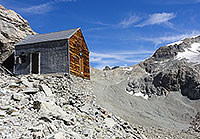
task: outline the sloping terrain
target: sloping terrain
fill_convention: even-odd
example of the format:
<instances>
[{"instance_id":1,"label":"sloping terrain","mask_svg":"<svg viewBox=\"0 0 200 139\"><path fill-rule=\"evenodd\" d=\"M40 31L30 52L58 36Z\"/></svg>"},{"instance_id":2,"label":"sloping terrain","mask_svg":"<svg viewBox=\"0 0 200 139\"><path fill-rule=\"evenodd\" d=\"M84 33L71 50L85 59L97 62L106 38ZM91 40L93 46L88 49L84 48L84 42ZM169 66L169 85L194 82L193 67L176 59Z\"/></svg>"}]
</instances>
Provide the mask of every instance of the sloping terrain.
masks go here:
<instances>
[{"instance_id":1,"label":"sloping terrain","mask_svg":"<svg viewBox=\"0 0 200 139\"><path fill-rule=\"evenodd\" d=\"M121 68L114 70L110 70L102 71L94 69L91 70L92 77L91 78L94 88L94 92L97 97L97 102L108 110L121 117L133 124L137 124L146 127L155 127L160 129L149 135L147 131L146 132L147 137L156 138L155 133L162 137L171 137L168 135L173 134L173 137L182 138L195 138L199 137L200 132L192 132L191 128L191 121L200 110L199 108L200 104L200 81L199 74L200 68L199 63L200 45L200 37L193 37L195 38L184 39L181 43L165 46L158 49L151 57L140 63L131 67ZM191 135L183 132L191 130L192 134ZM149 133L153 132L150 128ZM163 131L158 134L159 130ZM167 135L164 131L169 132Z\"/></svg>"},{"instance_id":2,"label":"sloping terrain","mask_svg":"<svg viewBox=\"0 0 200 139\"><path fill-rule=\"evenodd\" d=\"M133 128L130 124L119 117L114 115L95 103L95 98L91 84L91 82L78 77L61 74L57 75L31 75L14 77L1 73L0 77L0 138L32 138L36 139L45 138L59 139L74 138L78 139L83 138L139 138L145 138L145 136L138 131L137 128Z\"/></svg>"}]
</instances>

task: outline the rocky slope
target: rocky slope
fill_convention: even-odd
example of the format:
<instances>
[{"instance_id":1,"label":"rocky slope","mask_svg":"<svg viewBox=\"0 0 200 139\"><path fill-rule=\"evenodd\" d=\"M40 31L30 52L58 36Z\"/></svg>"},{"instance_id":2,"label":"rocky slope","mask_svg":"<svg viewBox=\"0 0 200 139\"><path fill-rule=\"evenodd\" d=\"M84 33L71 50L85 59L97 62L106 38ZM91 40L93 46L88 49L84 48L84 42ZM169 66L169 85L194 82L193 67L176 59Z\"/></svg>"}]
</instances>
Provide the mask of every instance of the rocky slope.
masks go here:
<instances>
[{"instance_id":1,"label":"rocky slope","mask_svg":"<svg viewBox=\"0 0 200 139\"><path fill-rule=\"evenodd\" d=\"M144 134L141 134L137 128L133 128L130 124L119 117L114 115L95 103L95 98L91 84L91 82L77 77L66 75L33 75L13 77L5 74L0 74L1 78L0 79L0 134L1 138L33 138L37 139L42 138L53 138L57 139L74 138L78 139L81 138L135 138L145 138Z\"/></svg>"},{"instance_id":2,"label":"rocky slope","mask_svg":"<svg viewBox=\"0 0 200 139\"><path fill-rule=\"evenodd\" d=\"M2 63L5 59L9 57L9 55L13 52L14 44L20 40L21 39L28 35L31 35L36 34L31 28L28 22L24 19L18 14L12 10L9 10L0 5L0 63Z\"/></svg>"}]
</instances>

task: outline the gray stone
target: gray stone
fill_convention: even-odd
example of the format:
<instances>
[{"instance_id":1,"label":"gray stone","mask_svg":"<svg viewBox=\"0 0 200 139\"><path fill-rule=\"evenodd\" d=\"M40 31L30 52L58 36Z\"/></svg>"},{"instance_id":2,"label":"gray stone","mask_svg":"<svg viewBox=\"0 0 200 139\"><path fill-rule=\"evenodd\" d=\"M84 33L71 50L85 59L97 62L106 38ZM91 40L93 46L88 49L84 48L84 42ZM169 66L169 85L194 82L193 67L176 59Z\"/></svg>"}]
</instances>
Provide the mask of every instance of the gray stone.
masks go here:
<instances>
[{"instance_id":1,"label":"gray stone","mask_svg":"<svg viewBox=\"0 0 200 139\"><path fill-rule=\"evenodd\" d=\"M26 79L28 78L21 78L22 83L27 87L31 88L32 86L33 88L33 82L30 82Z\"/></svg>"},{"instance_id":2,"label":"gray stone","mask_svg":"<svg viewBox=\"0 0 200 139\"><path fill-rule=\"evenodd\" d=\"M39 86L42 90L43 91L44 91L47 97L53 96L51 89L46 85L44 84L40 84Z\"/></svg>"},{"instance_id":3,"label":"gray stone","mask_svg":"<svg viewBox=\"0 0 200 139\"><path fill-rule=\"evenodd\" d=\"M24 97L24 95L20 93L15 93L12 95L12 99L16 101L21 101Z\"/></svg>"},{"instance_id":4,"label":"gray stone","mask_svg":"<svg viewBox=\"0 0 200 139\"><path fill-rule=\"evenodd\" d=\"M91 129L86 129L84 130L83 130L82 134L86 137L88 137L91 133Z\"/></svg>"},{"instance_id":5,"label":"gray stone","mask_svg":"<svg viewBox=\"0 0 200 139\"><path fill-rule=\"evenodd\" d=\"M59 132L55 134L54 137L56 139L65 139L64 133L63 132Z\"/></svg>"},{"instance_id":6,"label":"gray stone","mask_svg":"<svg viewBox=\"0 0 200 139\"><path fill-rule=\"evenodd\" d=\"M11 83L9 86L9 87L14 88L16 88L20 86L20 85L15 83Z\"/></svg>"},{"instance_id":7,"label":"gray stone","mask_svg":"<svg viewBox=\"0 0 200 139\"><path fill-rule=\"evenodd\" d=\"M17 112L17 110L13 108L10 108L6 110L6 113L9 115L13 114L15 112ZM14 115L15 115L16 114L14 114Z\"/></svg>"},{"instance_id":8,"label":"gray stone","mask_svg":"<svg viewBox=\"0 0 200 139\"><path fill-rule=\"evenodd\" d=\"M104 121L107 126L107 127L111 128L117 123L111 118L106 118Z\"/></svg>"},{"instance_id":9,"label":"gray stone","mask_svg":"<svg viewBox=\"0 0 200 139\"><path fill-rule=\"evenodd\" d=\"M81 135L77 134L77 133L72 131L70 134L75 138L78 139L82 139Z\"/></svg>"},{"instance_id":10,"label":"gray stone","mask_svg":"<svg viewBox=\"0 0 200 139\"><path fill-rule=\"evenodd\" d=\"M29 97L24 96L21 100L20 103L21 105L25 105L29 104L29 99L28 101Z\"/></svg>"},{"instance_id":11,"label":"gray stone","mask_svg":"<svg viewBox=\"0 0 200 139\"><path fill-rule=\"evenodd\" d=\"M63 117L67 117L68 116L66 112L64 112L62 108L56 105L54 102L50 101L51 102L42 101L41 104L40 111L42 114L43 115L50 116Z\"/></svg>"},{"instance_id":12,"label":"gray stone","mask_svg":"<svg viewBox=\"0 0 200 139\"><path fill-rule=\"evenodd\" d=\"M21 93L27 94L28 95L35 94L40 90L36 88L29 88L27 89L26 89L20 92Z\"/></svg>"},{"instance_id":13,"label":"gray stone","mask_svg":"<svg viewBox=\"0 0 200 139\"><path fill-rule=\"evenodd\" d=\"M39 101L34 101L33 104L33 109L35 109L39 111L41 107L41 102Z\"/></svg>"},{"instance_id":14,"label":"gray stone","mask_svg":"<svg viewBox=\"0 0 200 139\"><path fill-rule=\"evenodd\" d=\"M4 111L0 111L0 119L3 118L7 117L6 116L6 112Z\"/></svg>"},{"instance_id":15,"label":"gray stone","mask_svg":"<svg viewBox=\"0 0 200 139\"><path fill-rule=\"evenodd\" d=\"M90 106L91 105L87 104L80 108L81 111L87 113L89 112Z\"/></svg>"}]
</instances>

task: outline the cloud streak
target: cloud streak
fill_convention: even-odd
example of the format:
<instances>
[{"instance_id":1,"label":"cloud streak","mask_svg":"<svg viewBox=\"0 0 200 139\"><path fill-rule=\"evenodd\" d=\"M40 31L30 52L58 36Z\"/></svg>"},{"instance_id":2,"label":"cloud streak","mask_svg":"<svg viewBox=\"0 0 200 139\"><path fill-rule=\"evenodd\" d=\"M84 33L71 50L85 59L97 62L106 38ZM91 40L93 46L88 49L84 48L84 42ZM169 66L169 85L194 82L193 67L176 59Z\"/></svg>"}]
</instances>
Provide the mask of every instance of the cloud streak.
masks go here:
<instances>
[{"instance_id":1,"label":"cloud streak","mask_svg":"<svg viewBox=\"0 0 200 139\"><path fill-rule=\"evenodd\" d=\"M109 29L121 29L128 28L135 25L139 20L140 22L141 17L140 17L136 15L129 14L129 16L125 17L123 20L118 23L114 24L108 24L98 21L92 22L88 22L91 24L95 24L100 26L97 27L86 29L86 31L95 31Z\"/></svg>"},{"instance_id":2,"label":"cloud streak","mask_svg":"<svg viewBox=\"0 0 200 139\"><path fill-rule=\"evenodd\" d=\"M19 9L24 13L33 14L44 14L52 10L53 9L53 5L57 3L64 2L74 2L77 0L54 0L50 1L46 3L38 5L33 6L26 8Z\"/></svg>"},{"instance_id":3,"label":"cloud streak","mask_svg":"<svg viewBox=\"0 0 200 139\"><path fill-rule=\"evenodd\" d=\"M161 24L165 24L169 26L170 26L173 24L168 21L176 17L177 16L173 13L168 13L162 12L164 13L157 13L150 15L148 19L142 23L141 23L137 25L134 26L137 27L142 27L150 25L154 25L158 24L157 25Z\"/></svg>"},{"instance_id":4,"label":"cloud streak","mask_svg":"<svg viewBox=\"0 0 200 139\"><path fill-rule=\"evenodd\" d=\"M123 28L127 28L133 25L138 22L141 18L139 16L133 15L130 14L130 15L123 20L118 24L118 26Z\"/></svg>"},{"instance_id":5,"label":"cloud streak","mask_svg":"<svg viewBox=\"0 0 200 139\"><path fill-rule=\"evenodd\" d=\"M170 43L177 41L179 41L185 38L188 38L199 35L200 33L199 31L194 31L190 33L188 33L175 35L169 36L160 37L152 38L139 38L146 41L154 42L153 43L155 44L155 48L156 47L161 44L165 44Z\"/></svg>"},{"instance_id":6,"label":"cloud streak","mask_svg":"<svg viewBox=\"0 0 200 139\"><path fill-rule=\"evenodd\" d=\"M43 14L49 12L52 8L51 3L44 3L46 4L41 4L39 5L26 8L21 9L22 12L24 13L39 14Z\"/></svg>"},{"instance_id":7,"label":"cloud streak","mask_svg":"<svg viewBox=\"0 0 200 139\"><path fill-rule=\"evenodd\" d=\"M127 64L132 65L140 62L149 56L154 52L152 51L147 51L141 50L143 51L124 51L112 53L105 53L91 52L90 55L90 62L95 65L94 68L102 69L106 66L111 66L109 67L116 66L123 66L122 64L124 63L124 65Z\"/></svg>"},{"instance_id":8,"label":"cloud streak","mask_svg":"<svg viewBox=\"0 0 200 139\"><path fill-rule=\"evenodd\" d=\"M99 25L99 27L98 27L87 29L87 31L105 30L106 29L124 29L129 28L133 26L134 27L143 27L151 25L157 25L164 24L171 28L173 28L173 24L170 22L168 22L177 16L173 13L167 13L163 12L161 13L155 13L151 15L150 14L146 21L140 22L144 17L133 14L129 14L126 18L125 16L124 19L118 23L114 24L108 24L104 23L97 21L99 22L90 22L88 23ZM139 22L141 23L138 23Z\"/></svg>"}]
</instances>

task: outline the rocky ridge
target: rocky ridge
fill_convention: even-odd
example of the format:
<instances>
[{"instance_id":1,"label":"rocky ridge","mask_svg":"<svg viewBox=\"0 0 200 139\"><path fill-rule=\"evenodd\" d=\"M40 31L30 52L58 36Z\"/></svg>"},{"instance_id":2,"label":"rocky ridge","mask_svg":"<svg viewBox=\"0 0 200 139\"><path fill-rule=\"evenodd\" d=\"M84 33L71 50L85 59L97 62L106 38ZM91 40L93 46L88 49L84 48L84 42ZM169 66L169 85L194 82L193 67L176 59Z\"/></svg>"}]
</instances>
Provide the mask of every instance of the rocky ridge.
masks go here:
<instances>
[{"instance_id":1,"label":"rocky ridge","mask_svg":"<svg viewBox=\"0 0 200 139\"><path fill-rule=\"evenodd\" d=\"M138 131L137 128L133 128L130 124L119 117L114 115L95 103L95 97L92 92L91 82L77 77L66 75L31 75L14 77L1 73L0 86L0 136L3 138L33 138L37 139L42 138L53 138L57 139L72 138L141 138L141 139L146 137Z\"/></svg>"},{"instance_id":2,"label":"rocky ridge","mask_svg":"<svg viewBox=\"0 0 200 139\"><path fill-rule=\"evenodd\" d=\"M36 34L31 28L27 20L24 19L18 14L12 10L9 10L0 5L0 63L1 63L12 54L14 46L15 43L19 41L26 36Z\"/></svg>"},{"instance_id":3,"label":"rocky ridge","mask_svg":"<svg viewBox=\"0 0 200 139\"><path fill-rule=\"evenodd\" d=\"M196 36L198 37L184 39L179 43L161 47L149 58L138 65L147 72L142 77L134 79L128 83L126 90L134 94L140 92L151 97L155 95L167 95L171 91L179 91L185 96L193 100L200 99L200 67L199 58L200 54L199 52L200 48L199 46L200 40L200 36ZM186 57L179 57L183 52Z\"/></svg>"}]
</instances>

